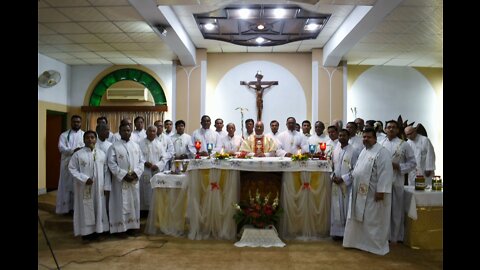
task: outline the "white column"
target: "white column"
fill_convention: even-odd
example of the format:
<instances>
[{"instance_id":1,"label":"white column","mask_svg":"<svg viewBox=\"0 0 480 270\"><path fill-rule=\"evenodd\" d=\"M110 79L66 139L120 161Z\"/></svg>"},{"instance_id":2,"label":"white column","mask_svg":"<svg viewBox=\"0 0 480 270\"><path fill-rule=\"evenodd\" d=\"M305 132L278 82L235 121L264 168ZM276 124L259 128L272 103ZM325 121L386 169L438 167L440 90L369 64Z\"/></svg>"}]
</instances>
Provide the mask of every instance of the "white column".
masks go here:
<instances>
[{"instance_id":1,"label":"white column","mask_svg":"<svg viewBox=\"0 0 480 270\"><path fill-rule=\"evenodd\" d=\"M318 70L318 61L313 61L312 64L312 109L311 122L314 123L318 120Z\"/></svg>"}]
</instances>

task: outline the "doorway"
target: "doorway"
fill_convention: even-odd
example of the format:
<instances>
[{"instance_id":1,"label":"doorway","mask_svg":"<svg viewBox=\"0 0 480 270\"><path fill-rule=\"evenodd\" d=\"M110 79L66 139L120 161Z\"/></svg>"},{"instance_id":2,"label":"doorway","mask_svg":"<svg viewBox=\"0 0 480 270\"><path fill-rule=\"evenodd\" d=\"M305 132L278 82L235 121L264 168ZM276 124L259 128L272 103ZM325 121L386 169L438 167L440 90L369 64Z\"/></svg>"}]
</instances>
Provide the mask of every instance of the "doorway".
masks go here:
<instances>
[{"instance_id":1,"label":"doorway","mask_svg":"<svg viewBox=\"0 0 480 270\"><path fill-rule=\"evenodd\" d=\"M58 148L58 143L60 134L66 129L67 123L67 113L47 110L46 133L46 186L47 192L58 189L58 185L60 169L60 163L61 155Z\"/></svg>"}]
</instances>

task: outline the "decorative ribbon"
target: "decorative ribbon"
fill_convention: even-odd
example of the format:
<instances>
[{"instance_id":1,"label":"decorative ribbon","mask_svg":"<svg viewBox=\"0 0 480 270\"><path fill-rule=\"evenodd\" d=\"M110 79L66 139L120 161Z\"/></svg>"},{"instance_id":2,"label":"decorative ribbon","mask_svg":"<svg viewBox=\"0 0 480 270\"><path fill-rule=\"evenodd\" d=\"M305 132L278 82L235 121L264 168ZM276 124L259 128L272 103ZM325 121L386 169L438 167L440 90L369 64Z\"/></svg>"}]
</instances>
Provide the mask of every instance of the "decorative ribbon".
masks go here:
<instances>
[{"instance_id":1,"label":"decorative ribbon","mask_svg":"<svg viewBox=\"0 0 480 270\"><path fill-rule=\"evenodd\" d=\"M210 182L212 192L214 190L219 190L220 188L217 182L212 182L211 184Z\"/></svg>"},{"instance_id":2,"label":"decorative ribbon","mask_svg":"<svg viewBox=\"0 0 480 270\"><path fill-rule=\"evenodd\" d=\"M304 182L303 185L302 189L306 189L310 190L311 188L310 183L306 182Z\"/></svg>"}]
</instances>

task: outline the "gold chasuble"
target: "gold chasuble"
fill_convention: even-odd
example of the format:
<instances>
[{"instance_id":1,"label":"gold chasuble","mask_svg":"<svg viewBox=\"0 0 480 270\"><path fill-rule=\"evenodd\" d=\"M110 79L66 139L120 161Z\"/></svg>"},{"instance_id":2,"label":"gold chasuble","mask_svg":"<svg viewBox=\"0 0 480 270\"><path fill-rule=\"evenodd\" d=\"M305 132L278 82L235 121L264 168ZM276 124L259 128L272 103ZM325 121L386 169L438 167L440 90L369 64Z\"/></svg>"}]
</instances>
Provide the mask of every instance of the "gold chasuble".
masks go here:
<instances>
[{"instance_id":1,"label":"gold chasuble","mask_svg":"<svg viewBox=\"0 0 480 270\"><path fill-rule=\"evenodd\" d=\"M274 140L270 138L263 135L250 135L247 139L243 141L239 150L244 151L255 154L263 153L267 156L275 156L275 151L277 150L277 146L274 141Z\"/></svg>"}]
</instances>

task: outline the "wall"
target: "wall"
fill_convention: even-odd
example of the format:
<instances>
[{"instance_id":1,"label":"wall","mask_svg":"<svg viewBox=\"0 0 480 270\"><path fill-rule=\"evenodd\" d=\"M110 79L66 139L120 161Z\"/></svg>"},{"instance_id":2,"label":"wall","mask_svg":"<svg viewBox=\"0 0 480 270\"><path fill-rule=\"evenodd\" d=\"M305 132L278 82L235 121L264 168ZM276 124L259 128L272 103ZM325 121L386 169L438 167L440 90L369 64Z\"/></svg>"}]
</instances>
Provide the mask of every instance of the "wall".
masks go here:
<instances>
[{"instance_id":1,"label":"wall","mask_svg":"<svg viewBox=\"0 0 480 270\"><path fill-rule=\"evenodd\" d=\"M68 104L69 100L68 94L68 90L70 85L70 77L71 71L70 66L67 65L42 54L39 53L38 56L38 66L37 64L38 75L48 70L55 70L59 72L61 76L60 82L56 85L52 87L48 88L43 88L38 85L38 100L55 103L62 104Z\"/></svg>"},{"instance_id":2,"label":"wall","mask_svg":"<svg viewBox=\"0 0 480 270\"><path fill-rule=\"evenodd\" d=\"M38 74L51 69L59 71L62 77L60 82L56 85L50 88L44 88L38 87L38 161L38 179L37 179L39 194L45 192L46 182L46 111L50 110L68 113L67 120L67 127L70 127L70 116L74 114L80 114L84 119L82 126L85 126L85 114L81 112L81 107L90 96L89 87L97 76L98 74L113 66L109 65L84 65L70 66L38 53ZM172 77L173 73L172 69L172 65L147 65L149 72L153 72L154 77L158 80L165 93L169 110L164 117L171 117L172 105ZM145 70L144 66L121 66L124 67L133 67Z\"/></svg>"},{"instance_id":3,"label":"wall","mask_svg":"<svg viewBox=\"0 0 480 270\"><path fill-rule=\"evenodd\" d=\"M241 134L241 127L240 112L234 108L243 107L249 108L244 116L244 120L250 118L257 119L256 98L255 91L244 86L240 85L240 81L256 81L255 75L258 70L262 71L263 77L262 81L278 81L279 85L274 86L264 91L264 107L261 119L265 122L265 132L270 132L269 125L270 120L277 119L280 123L280 131L287 129L285 125L287 116L295 116L298 122L311 118L311 97L312 59L310 53L242 53L220 54L213 53L208 55L207 72L206 107L206 112L212 119L212 129L214 119L220 117L224 119L224 124L231 122L236 124L237 134ZM200 125L200 118L195 123L197 129Z\"/></svg>"},{"instance_id":4,"label":"wall","mask_svg":"<svg viewBox=\"0 0 480 270\"><path fill-rule=\"evenodd\" d=\"M371 119L380 120L384 122L392 119L397 120L399 115L410 123L415 121L415 125L421 122L425 127L436 152L436 174L442 175L443 169L443 70L438 68L422 68L383 66L348 66L348 88L347 95L348 121L353 121L355 117L350 108L357 108L357 116L367 120Z\"/></svg>"},{"instance_id":5,"label":"wall","mask_svg":"<svg viewBox=\"0 0 480 270\"><path fill-rule=\"evenodd\" d=\"M46 193L46 120L47 110L50 110L62 112L67 112L69 100L68 90L71 82L71 67L44 55L38 53L38 75L47 70L55 70L60 72L61 78L60 82L55 86L48 88L43 88L38 85L38 95L37 116L38 120L37 125L38 132L37 137L37 176L38 194Z\"/></svg>"}]
</instances>

